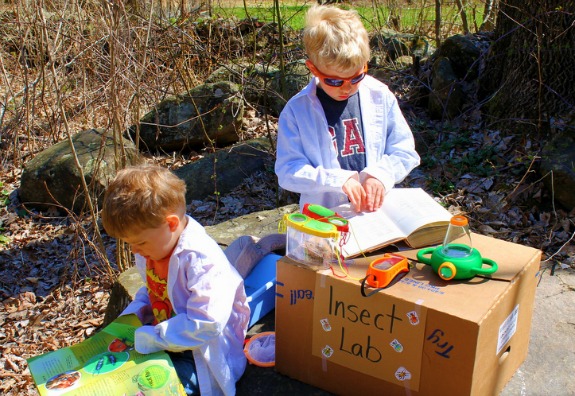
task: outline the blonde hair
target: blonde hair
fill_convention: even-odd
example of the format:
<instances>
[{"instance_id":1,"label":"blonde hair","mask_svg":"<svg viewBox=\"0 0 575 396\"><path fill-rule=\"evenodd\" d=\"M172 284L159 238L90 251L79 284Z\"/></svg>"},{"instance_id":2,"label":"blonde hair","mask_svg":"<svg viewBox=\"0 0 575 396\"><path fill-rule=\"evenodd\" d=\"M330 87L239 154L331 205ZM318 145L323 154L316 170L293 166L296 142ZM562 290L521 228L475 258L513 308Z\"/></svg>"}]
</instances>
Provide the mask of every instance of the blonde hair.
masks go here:
<instances>
[{"instance_id":1,"label":"blonde hair","mask_svg":"<svg viewBox=\"0 0 575 396\"><path fill-rule=\"evenodd\" d=\"M338 69L342 71L355 71L367 63L370 57L370 50L368 33L355 10L345 10L332 6L314 5L308 11L306 17L306 24L303 34L303 41L306 52L313 65Z\"/></svg>"},{"instance_id":2,"label":"blonde hair","mask_svg":"<svg viewBox=\"0 0 575 396\"><path fill-rule=\"evenodd\" d=\"M185 182L165 168L153 165L144 165L125 168L120 171L109 185L104 196L103 208L101 216L104 228L108 235L117 238L123 238L130 234L149 228L156 228L166 222L167 215L175 214L182 219L185 215L186 205L185 197L186 189Z\"/></svg>"}]
</instances>

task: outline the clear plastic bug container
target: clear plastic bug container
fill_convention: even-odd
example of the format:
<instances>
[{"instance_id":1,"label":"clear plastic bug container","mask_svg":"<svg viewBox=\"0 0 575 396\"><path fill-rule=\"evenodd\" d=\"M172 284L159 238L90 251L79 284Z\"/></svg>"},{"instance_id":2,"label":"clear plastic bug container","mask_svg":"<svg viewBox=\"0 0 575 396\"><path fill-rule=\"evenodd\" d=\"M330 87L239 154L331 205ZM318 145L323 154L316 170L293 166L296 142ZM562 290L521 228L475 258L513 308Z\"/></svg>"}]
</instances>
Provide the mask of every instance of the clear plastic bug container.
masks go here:
<instances>
[{"instance_id":1,"label":"clear plastic bug container","mask_svg":"<svg viewBox=\"0 0 575 396\"><path fill-rule=\"evenodd\" d=\"M332 263L337 262L337 249L340 233L335 225L313 219L306 215L298 213L294 213L286 216L285 220L287 231L286 256L292 259L315 269L327 269Z\"/></svg>"}]
</instances>

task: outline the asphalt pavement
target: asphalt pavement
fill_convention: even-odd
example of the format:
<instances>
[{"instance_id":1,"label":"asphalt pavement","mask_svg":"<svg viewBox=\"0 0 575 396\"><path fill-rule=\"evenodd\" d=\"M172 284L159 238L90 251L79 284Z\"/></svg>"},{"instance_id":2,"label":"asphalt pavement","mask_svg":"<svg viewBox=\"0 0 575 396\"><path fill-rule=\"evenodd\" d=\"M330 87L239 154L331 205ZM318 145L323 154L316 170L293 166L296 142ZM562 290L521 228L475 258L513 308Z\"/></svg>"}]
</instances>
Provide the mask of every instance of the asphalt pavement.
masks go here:
<instances>
[{"instance_id":1,"label":"asphalt pavement","mask_svg":"<svg viewBox=\"0 0 575 396\"><path fill-rule=\"evenodd\" d=\"M501 396L541 396L545 395L562 396L575 396L575 269L560 269L553 272L549 268L543 271L536 294L528 355L525 361L512 378L502 392Z\"/></svg>"}]
</instances>

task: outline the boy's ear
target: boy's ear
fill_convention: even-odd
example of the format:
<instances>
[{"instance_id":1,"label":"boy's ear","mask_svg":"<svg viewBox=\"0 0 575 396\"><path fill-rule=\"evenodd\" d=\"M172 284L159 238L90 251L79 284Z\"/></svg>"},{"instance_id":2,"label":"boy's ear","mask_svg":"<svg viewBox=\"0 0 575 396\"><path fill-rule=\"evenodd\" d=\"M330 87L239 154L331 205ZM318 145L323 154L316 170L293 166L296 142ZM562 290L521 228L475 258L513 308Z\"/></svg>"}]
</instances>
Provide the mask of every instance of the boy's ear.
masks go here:
<instances>
[{"instance_id":1,"label":"boy's ear","mask_svg":"<svg viewBox=\"0 0 575 396\"><path fill-rule=\"evenodd\" d=\"M166 220L169 226L171 232L175 232L178 227L180 223L180 219L177 215L173 214L174 215L168 215L166 218Z\"/></svg>"}]
</instances>

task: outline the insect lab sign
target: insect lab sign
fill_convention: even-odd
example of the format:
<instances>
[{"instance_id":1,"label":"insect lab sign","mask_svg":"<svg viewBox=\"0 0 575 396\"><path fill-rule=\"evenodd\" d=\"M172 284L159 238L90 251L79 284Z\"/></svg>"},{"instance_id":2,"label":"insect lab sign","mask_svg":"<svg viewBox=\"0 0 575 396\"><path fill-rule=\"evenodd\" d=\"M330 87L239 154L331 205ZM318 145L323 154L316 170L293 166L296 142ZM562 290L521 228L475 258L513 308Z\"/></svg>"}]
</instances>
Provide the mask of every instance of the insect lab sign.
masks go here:
<instances>
[{"instance_id":1,"label":"insect lab sign","mask_svg":"<svg viewBox=\"0 0 575 396\"><path fill-rule=\"evenodd\" d=\"M393 297L380 292L365 298L361 293L359 284L327 276L316 278L312 342L313 354L325 360L413 390L419 390L421 363L425 331L426 308L422 306Z\"/></svg>"}]
</instances>

